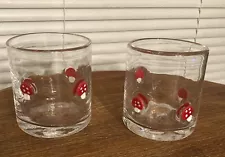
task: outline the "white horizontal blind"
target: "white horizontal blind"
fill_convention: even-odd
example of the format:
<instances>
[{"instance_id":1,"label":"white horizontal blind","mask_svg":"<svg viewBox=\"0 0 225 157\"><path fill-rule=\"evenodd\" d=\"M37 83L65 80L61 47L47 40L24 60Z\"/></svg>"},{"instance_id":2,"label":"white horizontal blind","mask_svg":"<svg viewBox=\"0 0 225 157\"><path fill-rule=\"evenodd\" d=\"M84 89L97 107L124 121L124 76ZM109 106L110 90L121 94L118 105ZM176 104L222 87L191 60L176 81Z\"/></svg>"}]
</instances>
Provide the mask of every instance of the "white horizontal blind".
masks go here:
<instances>
[{"instance_id":1,"label":"white horizontal blind","mask_svg":"<svg viewBox=\"0 0 225 157\"><path fill-rule=\"evenodd\" d=\"M203 0L202 5L201 11L200 12L199 29L198 31L197 42L207 45L210 49L210 56L209 56L207 69L206 80L214 81L220 83L225 84L225 1L223 0Z\"/></svg>"},{"instance_id":2,"label":"white horizontal blind","mask_svg":"<svg viewBox=\"0 0 225 157\"><path fill-rule=\"evenodd\" d=\"M220 71L211 70L219 65L216 61L216 56L222 56L225 46L222 45L225 38L225 19L221 16L225 15L222 6L225 6L224 0L203 0L202 4L200 0L190 0L186 1L178 0L128 0L65 0L66 8L66 32L77 33L84 35L92 39L93 43L93 70L125 70L124 64L127 50L126 48L127 42L135 38L148 37L162 37L184 39L193 41L197 34L197 41L209 45L212 55L209 60L210 64L207 76L209 80L222 82L225 78L225 71L223 75ZM0 88L10 84L9 71L7 63L7 58L5 46L5 41L9 38L17 34L32 32L39 32L43 31L54 32L59 32L63 31L63 0L0 0L0 74L5 76L0 78ZM196 31L198 26L199 14L201 17L199 24L199 30ZM220 73L223 77L216 77ZM200 12L198 8L203 7Z\"/></svg>"}]
</instances>

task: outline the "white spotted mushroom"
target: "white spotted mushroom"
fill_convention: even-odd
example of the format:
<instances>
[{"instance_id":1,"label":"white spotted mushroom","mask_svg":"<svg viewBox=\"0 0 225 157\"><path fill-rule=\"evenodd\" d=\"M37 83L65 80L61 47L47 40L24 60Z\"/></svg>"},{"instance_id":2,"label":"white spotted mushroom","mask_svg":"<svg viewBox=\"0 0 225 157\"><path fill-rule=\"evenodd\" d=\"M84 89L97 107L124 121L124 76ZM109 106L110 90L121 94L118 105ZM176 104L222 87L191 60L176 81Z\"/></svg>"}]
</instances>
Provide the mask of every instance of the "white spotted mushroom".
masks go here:
<instances>
[{"instance_id":1,"label":"white spotted mushroom","mask_svg":"<svg viewBox=\"0 0 225 157\"><path fill-rule=\"evenodd\" d=\"M30 96L35 94L37 92L35 84L34 84L30 78L27 78L23 80L20 86L20 89L23 94L25 100L30 100Z\"/></svg>"},{"instance_id":2,"label":"white spotted mushroom","mask_svg":"<svg viewBox=\"0 0 225 157\"><path fill-rule=\"evenodd\" d=\"M144 77L144 73L143 68L140 67L136 69L138 70L135 71L135 78L138 83L141 83Z\"/></svg>"},{"instance_id":3,"label":"white spotted mushroom","mask_svg":"<svg viewBox=\"0 0 225 157\"><path fill-rule=\"evenodd\" d=\"M137 96L133 98L131 103L133 107L135 112L138 113L139 113L145 109L147 107L148 101L144 95L140 94L137 95Z\"/></svg>"},{"instance_id":4,"label":"white spotted mushroom","mask_svg":"<svg viewBox=\"0 0 225 157\"><path fill-rule=\"evenodd\" d=\"M65 69L65 74L68 79L70 83L74 83L76 78L76 72L74 68L70 67Z\"/></svg>"},{"instance_id":5,"label":"white spotted mushroom","mask_svg":"<svg viewBox=\"0 0 225 157\"><path fill-rule=\"evenodd\" d=\"M77 84L74 89L74 95L77 95L81 97L81 99L85 99L87 95L88 87L87 83L83 80L80 80Z\"/></svg>"},{"instance_id":6,"label":"white spotted mushroom","mask_svg":"<svg viewBox=\"0 0 225 157\"><path fill-rule=\"evenodd\" d=\"M194 110L192 106L191 107L190 103L184 103L177 111L177 117L182 120L185 121L186 121L190 122L193 118L193 114Z\"/></svg>"},{"instance_id":7,"label":"white spotted mushroom","mask_svg":"<svg viewBox=\"0 0 225 157\"><path fill-rule=\"evenodd\" d=\"M181 102L183 100L187 99L188 95L188 93L186 89L184 88L180 88L177 93L178 101Z\"/></svg>"}]
</instances>

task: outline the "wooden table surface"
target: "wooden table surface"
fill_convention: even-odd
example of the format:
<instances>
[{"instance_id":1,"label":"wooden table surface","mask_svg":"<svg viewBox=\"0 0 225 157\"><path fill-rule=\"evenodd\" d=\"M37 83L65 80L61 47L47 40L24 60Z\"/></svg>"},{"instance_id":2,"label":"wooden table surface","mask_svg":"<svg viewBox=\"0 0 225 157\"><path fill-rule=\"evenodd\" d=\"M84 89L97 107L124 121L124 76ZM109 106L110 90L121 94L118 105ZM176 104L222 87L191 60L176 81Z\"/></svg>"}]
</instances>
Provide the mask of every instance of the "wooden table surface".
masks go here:
<instances>
[{"instance_id":1,"label":"wooden table surface","mask_svg":"<svg viewBox=\"0 0 225 157\"><path fill-rule=\"evenodd\" d=\"M122 115L124 72L98 72L93 74L93 91L92 120L88 127L78 133L68 137L56 139L42 139L33 137L26 134L19 129L16 123L11 89L2 90L0 93L0 157L126 157L124 156L133 157L225 157L225 85L207 82L204 83L204 90L201 105L201 109L196 130L192 135L187 138L180 141L172 142L158 142L150 140L137 136L124 127L121 119Z\"/></svg>"}]
</instances>

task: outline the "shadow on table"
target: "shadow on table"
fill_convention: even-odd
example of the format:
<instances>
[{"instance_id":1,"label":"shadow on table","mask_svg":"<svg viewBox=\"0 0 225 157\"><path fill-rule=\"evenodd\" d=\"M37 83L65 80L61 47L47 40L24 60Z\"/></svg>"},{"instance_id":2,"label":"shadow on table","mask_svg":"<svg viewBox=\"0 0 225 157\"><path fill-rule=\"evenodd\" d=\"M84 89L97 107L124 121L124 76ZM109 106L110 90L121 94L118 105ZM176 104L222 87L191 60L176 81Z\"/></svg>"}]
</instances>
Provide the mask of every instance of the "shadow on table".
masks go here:
<instances>
[{"instance_id":1,"label":"shadow on table","mask_svg":"<svg viewBox=\"0 0 225 157\"><path fill-rule=\"evenodd\" d=\"M115 118L115 120L120 121L122 124L122 115L123 105L123 101L124 77L124 72L105 72L104 75L98 76L98 78L95 74L93 77L93 100L94 98L96 104L93 104L93 106L95 105L99 105L94 107L98 108L96 109L102 110L106 112Z\"/></svg>"}]
</instances>

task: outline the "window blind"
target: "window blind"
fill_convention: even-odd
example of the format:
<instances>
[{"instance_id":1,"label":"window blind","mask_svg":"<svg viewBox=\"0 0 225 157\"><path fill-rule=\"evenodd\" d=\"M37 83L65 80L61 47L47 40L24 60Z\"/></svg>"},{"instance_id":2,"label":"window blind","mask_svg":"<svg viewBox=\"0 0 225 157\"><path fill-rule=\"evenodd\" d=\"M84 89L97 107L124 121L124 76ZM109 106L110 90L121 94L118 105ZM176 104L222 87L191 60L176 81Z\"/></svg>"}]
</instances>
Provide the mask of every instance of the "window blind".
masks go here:
<instances>
[{"instance_id":1,"label":"window blind","mask_svg":"<svg viewBox=\"0 0 225 157\"><path fill-rule=\"evenodd\" d=\"M149 37L162 37L184 39L192 41L197 41L210 47L210 55L206 78L208 80L221 83L225 83L225 61L224 46L225 36L225 2L222 0L190 0L186 1L176 0L128 0L65 0L66 12L66 21L65 30L66 32L82 34L92 39L93 43L93 70L124 70L127 50L126 46L129 41L136 38ZM19 34L33 32L63 32L63 0L0 0L0 73L3 77L0 77L0 89L10 85L10 79L5 46L5 41L12 36Z\"/></svg>"},{"instance_id":2,"label":"window blind","mask_svg":"<svg viewBox=\"0 0 225 157\"><path fill-rule=\"evenodd\" d=\"M200 14L199 27L198 31L197 42L199 42L206 45L210 48L210 53L208 61L208 65L206 73L206 80L208 80L220 83L225 84L225 8L225 1L221 0L202 0L202 6Z\"/></svg>"}]
</instances>

